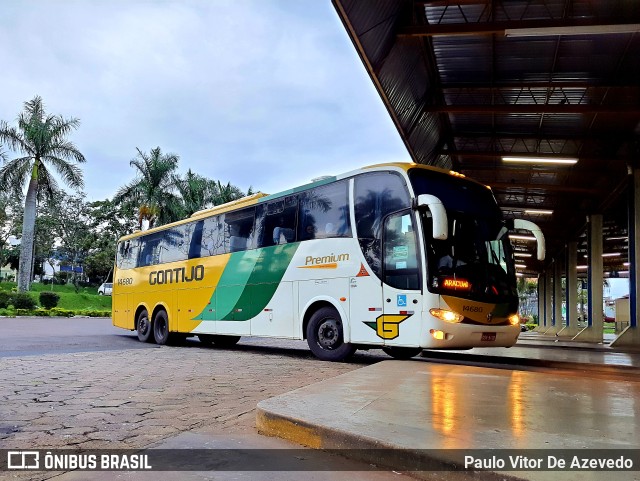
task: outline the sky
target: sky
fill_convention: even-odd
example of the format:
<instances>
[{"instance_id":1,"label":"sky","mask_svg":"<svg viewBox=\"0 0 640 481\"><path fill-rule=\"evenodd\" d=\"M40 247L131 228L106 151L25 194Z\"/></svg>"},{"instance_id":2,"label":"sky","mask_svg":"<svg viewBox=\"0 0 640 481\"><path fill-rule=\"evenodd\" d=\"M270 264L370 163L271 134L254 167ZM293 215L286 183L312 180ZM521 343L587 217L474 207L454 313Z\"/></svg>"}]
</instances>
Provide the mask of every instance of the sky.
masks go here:
<instances>
[{"instance_id":1,"label":"sky","mask_svg":"<svg viewBox=\"0 0 640 481\"><path fill-rule=\"evenodd\" d=\"M69 136L87 160L83 167L87 200L111 198L118 189L136 176L129 163L139 148L146 153L157 146L180 157L180 173L191 170L203 176L271 194L305 183L315 177L342 173L368 164L411 160L330 0L203 0L199 1L123 0L65 0L47 1L24 0L19 2L2 2L0 18L0 118L13 125L25 102L41 95L48 113L80 119L81 126Z\"/></svg>"}]
</instances>

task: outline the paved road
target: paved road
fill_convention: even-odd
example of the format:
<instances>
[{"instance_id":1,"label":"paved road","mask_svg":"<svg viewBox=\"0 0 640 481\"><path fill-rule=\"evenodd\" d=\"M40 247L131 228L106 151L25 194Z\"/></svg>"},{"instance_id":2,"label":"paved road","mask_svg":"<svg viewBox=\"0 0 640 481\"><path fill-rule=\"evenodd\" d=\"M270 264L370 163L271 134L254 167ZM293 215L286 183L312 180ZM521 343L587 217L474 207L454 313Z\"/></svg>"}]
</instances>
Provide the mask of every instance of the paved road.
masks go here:
<instances>
[{"instance_id":1,"label":"paved road","mask_svg":"<svg viewBox=\"0 0 640 481\"><path fill-rule=\"evenodd\" d=\"M140 343L134 333L111 327L110 319L74 318L1 318L0 323L0 352L2 357L0 375L0 448L47 448L73 446L83 448L142 447L171 435L203 426L227 427L238 425L241 433L254 426L254 408L260 400L356 369L375 360L362 355L352 363L328 363L315 359L302 341L247 339L235 348L227 350L204 346L195 340L176 347Z\"/></svg>"},{"instance_id":2,"label":"paved road","mask_svg":"<svg viewBox=\"0 0 640 481\"><path fill-rule=\"evenodd\" d=\"M46 354L101 351L129 349L153 348L157 346L137 342L136 333L113 327L109 318L20 318L0 318L0 357L41 355Z\"/></svg>"},{"instance_id":3,"label":"paved road","mask_svg":"<svg viewBox=\"0 0 640 481\"><path fill-rule=\"evenodd\" d=\"M0 449L35 449L72 448L95 449L140 448L168 441L176 436L192 433L226 439L230 436L253 436L260 447L255 428L255 408L258 401L351 371L385 356L361 355L352 363L329 363L315 359L302 341L243 339L236 348L226 350L204 346L195 340L176 347L140 343L134 333L113 328L110 319L73 318L0 318ZM55 474L49 473L37 478L23 472L22 479L47 479Z\"/></svg>"}]
</instances>

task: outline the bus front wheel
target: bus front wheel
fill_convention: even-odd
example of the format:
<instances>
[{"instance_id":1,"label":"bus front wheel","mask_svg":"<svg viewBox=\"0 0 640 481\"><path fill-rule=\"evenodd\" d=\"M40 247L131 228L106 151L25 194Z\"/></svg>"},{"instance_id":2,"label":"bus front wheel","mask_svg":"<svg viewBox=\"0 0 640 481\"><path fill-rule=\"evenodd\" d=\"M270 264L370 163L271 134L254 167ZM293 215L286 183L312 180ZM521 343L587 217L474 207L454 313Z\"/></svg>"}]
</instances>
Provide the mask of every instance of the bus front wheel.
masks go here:
<instances>
[{"instance_id":1,"label":"bus front wheel","mask_svg":"<svg viewBox=\"0 0 640 481\"><path fill-rule=\"evenodd\" d=\"M156 344L161 345L165 345L169 340L170 334L169 329L168 316L164 310L161 310L156 313L153 323L153 333Z\"/></svg>"},{"instance_id":2,"label":"bus front wheel","mask_svg":"<svg viewBox=\"0 0 640 481\"><path fill-rule=\"evenodd\" d=\"M333 307L322 307L313 314L310 319L307 328L307 342L313 354L321 360L332 361L341 361L346 359L352 355L356 349L354 345L344 342L343 326L341 318L338 312Z\"/></svg>"},{"instance_id":3,"label":"bus front wheel","mask_svg":"<svg viewBox=\"0 0 640 481\"><path fill-rule=\"evenodd\" d=\"M152 331L151 323L150 323L147 310L143 309L139 314L136 320L136 326L137 334L139 341L144 342L150 342L152 339L151 335Z\"/></svg>"},{"instance_id":4,"label":"bus front wheel","mask_svg":"<svg viewBox=\"0 0 640 481\"><path fill-rule=\"evenodd\" d=\"M406 360L416 356L422 352L422 348L404 347L390 346L386 346L382 348L385 353L392 357L396 359L402 360Z\"/></svg>"}]
</instances>

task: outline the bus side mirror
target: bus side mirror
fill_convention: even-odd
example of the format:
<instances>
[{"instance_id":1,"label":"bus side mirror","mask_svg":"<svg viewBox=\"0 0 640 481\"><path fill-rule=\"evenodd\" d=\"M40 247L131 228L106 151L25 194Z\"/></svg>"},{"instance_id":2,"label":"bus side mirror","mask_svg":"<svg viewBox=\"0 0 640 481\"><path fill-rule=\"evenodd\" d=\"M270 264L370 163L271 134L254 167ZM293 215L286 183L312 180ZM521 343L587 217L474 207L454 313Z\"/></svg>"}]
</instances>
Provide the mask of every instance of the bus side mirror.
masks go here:
<instances>
[{"instance_id":1,"label":"bus side mirror","mask_svg":"<svg viewBox=\"0 0 640 481\"><path fill-rule=\"evenodd\" d=\"M433 226L432 233L434 239L441 240L446 240L448 237L448 221L446 211L442 203L438 197L427 194L420 194L417 199L417 208L425 207L429 209L432 215Z\"/></svg>"},{"instance_id":2,"label":"bus side mirror","mask_svg":"<svg viewBox=\"0 0 640 481\"><path fill-rule=\"evenodd\" d=\"M535 238L537 243L537 259L541 261L545 259L545 239L543 234L541 230L535 223L522 219L513 219L513 228L527 230L531 232Z\"/></svg>"}]
</instances>

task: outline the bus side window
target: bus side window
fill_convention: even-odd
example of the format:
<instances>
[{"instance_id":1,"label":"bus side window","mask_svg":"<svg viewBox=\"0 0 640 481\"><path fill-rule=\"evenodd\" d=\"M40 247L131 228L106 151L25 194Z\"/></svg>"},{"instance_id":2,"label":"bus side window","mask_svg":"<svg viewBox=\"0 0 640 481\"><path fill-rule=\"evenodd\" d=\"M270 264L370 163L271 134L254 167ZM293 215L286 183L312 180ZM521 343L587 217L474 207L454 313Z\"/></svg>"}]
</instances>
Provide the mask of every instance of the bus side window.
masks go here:
<instances>
[{"instance_id":1,"label":"bus side window","mask_svg":"<svg viewBox=\"0 0 640 481\"><path fill-rule=\"evenodd\" d=\"M161 242L165 232L160 232L152 233L140 238L140 250L138 262L138 266L141 267L153 265L160 263L160 253L163 248Z\"/></svg>"},{"instance_id":2,"label":"bus side window","mask_svg":"<svg viewBox=\"0 0 640 481\"><path fill-rule=\"evenodd\" d=\"M119 246L117 258L117 265L119 269L128 269L136 267L138 248L137 250L138 243L138 239L134 239L121 242Z\"/></svg>"},{"instance_id":3,"label":"bus side window","mask_svg":"<svg viewBox=\"0 0 640 481\"><path fill-rule=\"evenodd\" d=\"M265 247L294 242L296 241L296 232L298 200L297 195L292 195L286 197L277 199L267 203L258 205L256 215L256 247Z\"/></svg>"},{"instance_id":4,"label":"bus side window","mask_svg":"<svg viewBox=\"0 0 640 481\"><path fill-rule=\"evenodd\" d=\"M185 225L176 226L172 228L161 231L155 234L158 241L154 253L155 258L152 263L167 263L187 260L187 251L189 244L189 240L192 229L192 224L183 224Z\"/></svg>"},{"instance_id":5,"label":"bus side window","mask_svg":"<svg viewBox=\"0 0 640 481\"><path fill-rule=\"evenodd\" d=\"M346 180L313 188L300 194L299 213L299 240L307 240L316 238L351 237L351 232L348 201L348 184Z\"/></svg>"},{"instance_id":6,"label":"bus side window","mask_svg":"<svg viewBox=\"0 0 640 481\"><path fill-rule=\"evenodd\" d=\"M224 224L225 213L217 216L211 217L204 219L203 223L201 243L201 256L210 256L223 254L229 252L228 244L225 240L225 222Z\"/></svg>"},{"instance_id":7,"label":"bus side window","mask_svg":"<svg viewBox=\"0 0 640 481\"><path fill-rule=\"evenodd\" d=\"M255 207L250 207L238 211L226 213L225 218L226 227L225 232L229 247L229 252L234 252L246 250L251 247L250 242L254 229Z\"/></svg>"},{"instance_id":8,"label":"bus side window","mask_svg":"<svg viewBox=\"0 0 640 481\"><path fill-rule=\"evenodd\" d=\"M355 177L355 218L358 237L361 249L369 265L378 277L382 276L380 244L381 240L382 220L387 214L410 207L410 199L406 184L400 176L393 173L372 173Z\"/></svg>"},{"instance_id":9,"label":"bus side window","mask_svg":"<svg viewBox=\"0 0 640 481\"><path fill-rule=\"evenodd\" d=\"M196 222L192 230L190 239L189 244L188 259L192 259L201 257L201 251L203 231L203 225L204 221L201 220Z\"/></svg>"}]
</instances>

